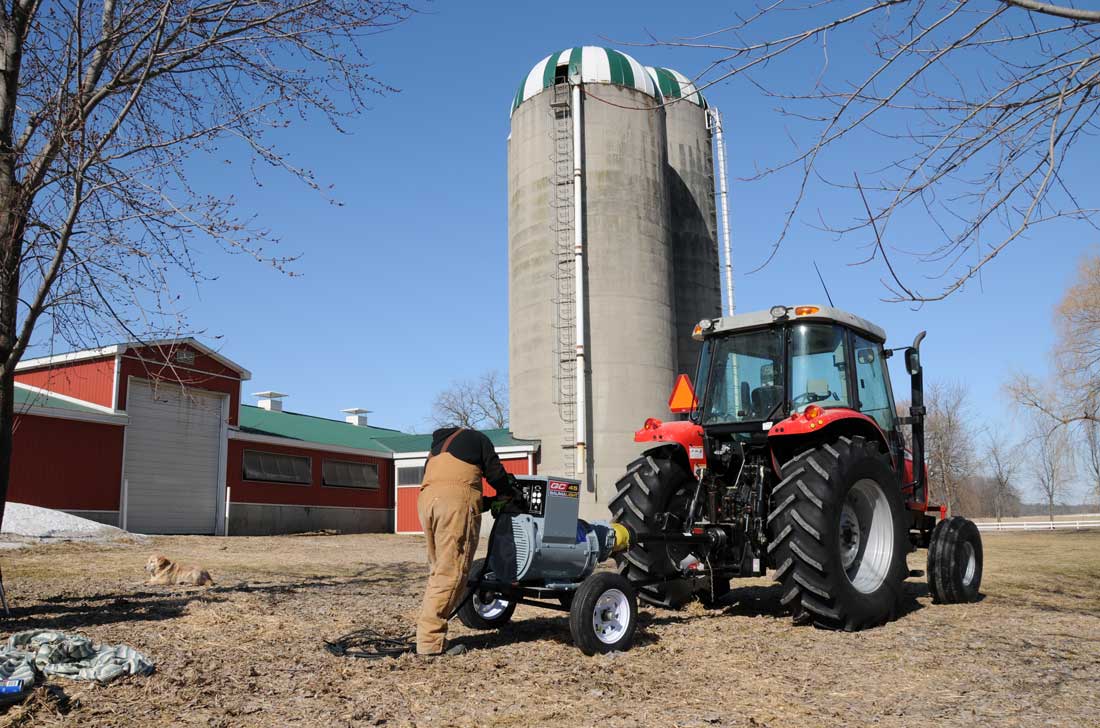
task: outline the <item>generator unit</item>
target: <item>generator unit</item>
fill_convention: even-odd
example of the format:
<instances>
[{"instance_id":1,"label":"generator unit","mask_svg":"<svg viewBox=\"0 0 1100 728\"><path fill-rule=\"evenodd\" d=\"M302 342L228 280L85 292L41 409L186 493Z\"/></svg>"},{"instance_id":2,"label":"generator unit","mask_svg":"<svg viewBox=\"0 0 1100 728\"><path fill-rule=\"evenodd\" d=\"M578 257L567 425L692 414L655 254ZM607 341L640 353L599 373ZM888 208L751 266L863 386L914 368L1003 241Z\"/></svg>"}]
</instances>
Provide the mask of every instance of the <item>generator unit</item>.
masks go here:
<instances>
[{"instance_id":1,"label":"generator unit","mask_svg":"<svg viewBox=\"0 0 1100 728\"><path fill-rule=\"evenodd\" d=\"M477 629L496 629L508 624L518 603L570 612L569 627L575 643L587 654L626 650L631 645L637 622L637 601L635 588L626 578L613 571L596 571L598 564L630 546L632 535L625 526L601 521L589 523L578 518L580 481L550 476L518 476L519 496L497 516L491 534L487 559L476 560L471 567L470 591L456 613L465 626Z\"/></svg>"},{"instance_id":2,"label":"generator unit","mask_svg":"<svg viewBox=\"0 0 1100 728\"><path fill-rule=\"evenodd\" d=\"M517 479L522 501L518 508L503 512L495 521L492 534L492 547L488 557L489 567L496 579L511 583L520 582L573 585L593 572L599 563L610 558L617 543L626 543L625 528L602 521L589 523L578 518L580 481L546 476L530 476Z\"/></svg>"}]
</instances>

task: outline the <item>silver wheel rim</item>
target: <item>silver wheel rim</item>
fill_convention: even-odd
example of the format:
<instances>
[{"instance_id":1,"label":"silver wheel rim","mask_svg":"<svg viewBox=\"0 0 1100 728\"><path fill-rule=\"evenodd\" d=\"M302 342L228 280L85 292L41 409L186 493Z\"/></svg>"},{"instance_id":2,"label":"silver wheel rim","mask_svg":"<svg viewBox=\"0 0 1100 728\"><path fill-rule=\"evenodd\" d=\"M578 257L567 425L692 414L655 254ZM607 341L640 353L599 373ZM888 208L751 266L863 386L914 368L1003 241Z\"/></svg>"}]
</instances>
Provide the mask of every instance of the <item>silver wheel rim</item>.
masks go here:
<instances>
[{"instance_id":1,"label":"silver wheel rim","mask_svg":"<svg viewBox=\"0 0 1100 728\"><path fill-rule=\"evenodd\" d=\"M487 600L483 600L481 592L474 592L471 598L475 610L479 616L486 620L493 620L499 617L505 612L509 605L508 601L498 598Z\"/></svg>"},{"instance_id":2,"label":"silver wheel rim","mask_svg":"<svg viewBox=\"0 0 1100 728\"><path fill-rule=\"evenodd\" d=\"M962 544L962 554L964 566L962 580L963 586L970 586L974 579L977 569L977 561L975 551L971 543L968 541Z\"/></svg>"},{"instance_id":3,"label":"silver wheel rim","mask_svg":"<svg viewBox=\"0 0 1100 728\"><path fill-rule=\"evenodd\" d=\"M595 605L593 612L592 623L595 635L603 644L615 644L626 634L631 622L630 604L626 595L620 589L609 589L601 594Z\"/></svg>"},{"instance_id":4,"label":"silver wheel rim","mask_svg":"<svg viewBox=\"0 0 1100 728\"><path fill-rule=\"evenodd\" d=\"M894 558L895 540L894 525L889 502L881 486L872 479L861 479L849 490L841 511L839 547L842 566L849 581L857 591L866 594L874 593L886 580Z\"/></svg>"}]
</instances>

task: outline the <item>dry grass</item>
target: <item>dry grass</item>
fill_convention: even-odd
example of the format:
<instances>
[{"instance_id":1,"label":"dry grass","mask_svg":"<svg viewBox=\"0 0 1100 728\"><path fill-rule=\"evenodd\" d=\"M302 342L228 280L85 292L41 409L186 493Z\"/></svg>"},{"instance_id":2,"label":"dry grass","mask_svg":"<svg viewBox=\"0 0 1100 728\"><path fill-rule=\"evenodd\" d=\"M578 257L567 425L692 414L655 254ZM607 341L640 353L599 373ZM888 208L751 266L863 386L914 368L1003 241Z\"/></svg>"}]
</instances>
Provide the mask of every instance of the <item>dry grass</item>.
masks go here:
<instances>
[{"instance_id":1,"label":"dry grass","mask_svg":"<svg viewBox=\"0 0 1100 728\"><path fill-rule=\"evenodd\" d=\"M249 538L160 538L145 546L52 545L3 555L2 563L13 607L8 632L37 626L80 631L104 642L126 642L158 660L158 674L101 687L57 680L37 690L32 700L0 717L0 725L200 725L204 726L343 725L816 725L1095 725L1100 719L1100 532L986 534L985 599L977 605L932 606L922 580L910 580L911 611L887 626L854 635L794 627L778 613L778 590L766 579L745 582L725 608L709 611L696 604L681 612L646 610L636 647L627 654L587 659L571 645L565 616L522 607L507 633L473 633L455 628L473 650L465 656L425 664L410 656L376 663L331 657L320 641L365 625L396 633L408 628L417 605L425 567L420 542L416 537L356 536ZM211 589L143 586L141 566L152 549L209 568L219 584Z\"/></svg>"}]
</instances>

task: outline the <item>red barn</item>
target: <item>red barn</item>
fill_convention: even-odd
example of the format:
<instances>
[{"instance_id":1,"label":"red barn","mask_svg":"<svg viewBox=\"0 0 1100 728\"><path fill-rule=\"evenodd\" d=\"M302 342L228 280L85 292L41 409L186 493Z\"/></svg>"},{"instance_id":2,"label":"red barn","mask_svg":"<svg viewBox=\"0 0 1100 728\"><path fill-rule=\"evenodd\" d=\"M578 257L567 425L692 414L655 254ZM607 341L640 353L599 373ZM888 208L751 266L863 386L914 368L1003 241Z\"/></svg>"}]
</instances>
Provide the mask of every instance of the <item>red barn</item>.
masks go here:
<instances>
[{"instance_id":1,"label":"red barn","mask_svg":"<svg viewBox=\"0 0 1100 728\"><path fill-rule=\"evenodd\" d=\"M365 410L348 410L344 421L282 411L280 392L261 392L260 406L241 405L241 382L251 378L247 370L192 338L126 344L35 359L19 364L16 374L16 420L9 500L63 510L139 533L256 535L331 529L347 532L389 531L416 532L415 493L431 438L367 425ZM513 439L506 430L487 431L507 469L516 473L534 473L538 443Z\"/></svg>"},{"instance_id":2,"label":"red barn","mask_svg":"<svg viewBox=\"0 0 1100 728\"><path fill-rule=\"evenodd\" d=\"M250 378L250 372L191 338L136 344L125 344L23 361L16 369L16 384L19 394L9 500L62 509L141 533L224 533L226 479L228 429L237 425L241 382Z\"/></svg>"}]
</instances>

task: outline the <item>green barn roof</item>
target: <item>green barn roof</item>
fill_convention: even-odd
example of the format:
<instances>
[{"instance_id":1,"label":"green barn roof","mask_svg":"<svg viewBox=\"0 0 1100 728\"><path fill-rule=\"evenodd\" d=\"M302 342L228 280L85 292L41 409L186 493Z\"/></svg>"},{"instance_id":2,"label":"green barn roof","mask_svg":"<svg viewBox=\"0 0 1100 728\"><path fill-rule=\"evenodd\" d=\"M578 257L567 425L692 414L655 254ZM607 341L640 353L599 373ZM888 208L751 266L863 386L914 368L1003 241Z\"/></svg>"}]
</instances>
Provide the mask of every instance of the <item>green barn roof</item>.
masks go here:
<instances>
[{"instance_id":1,"label":"green barn roof","mask_svg":"<svg viewBox=\"0 0 1100 728\"><path fill-rule=\"evenodd\" d=\"M424 452L430 450L432 442L432 434L404 434L396 436L379 438L380 442L389 447L396 453ZM516 439L508 429L490 429L480 431L488 437L495 447L517 447L537 445L537 441Z\"/></svg>"},{"instance_id":2,"label":"green barn roof","mask_svg":"<svg viewBox=\"0 0 1100 728\"><path fill-rule=\"evenodd\" d=\"M284 411L277 412L250 405L241 404L239 422L240 432L301 441L303 447L308 447L307 443L351 448L383 453L402 453L421 452L431 449L431 434L412 434L389 428L354 425L343 421ZM483 430L496 447L532 445L536 442L515 439L507 429Z\"/></svg>"},{"instance_id":3,"label":"green barn roof","mask_svg":"<svg viewBox=\"0 0 1100 728\"><path fill-rule=\"evenodd\" d=\"M366 426L358 426L343 421L284 411L271 411L255 406L242 404L240 409L239 424L242 432L304 441L308 442L382 452L390 451L375 438L379 436L402 434L398 430Z\"/></svg>"}]
</instances>

